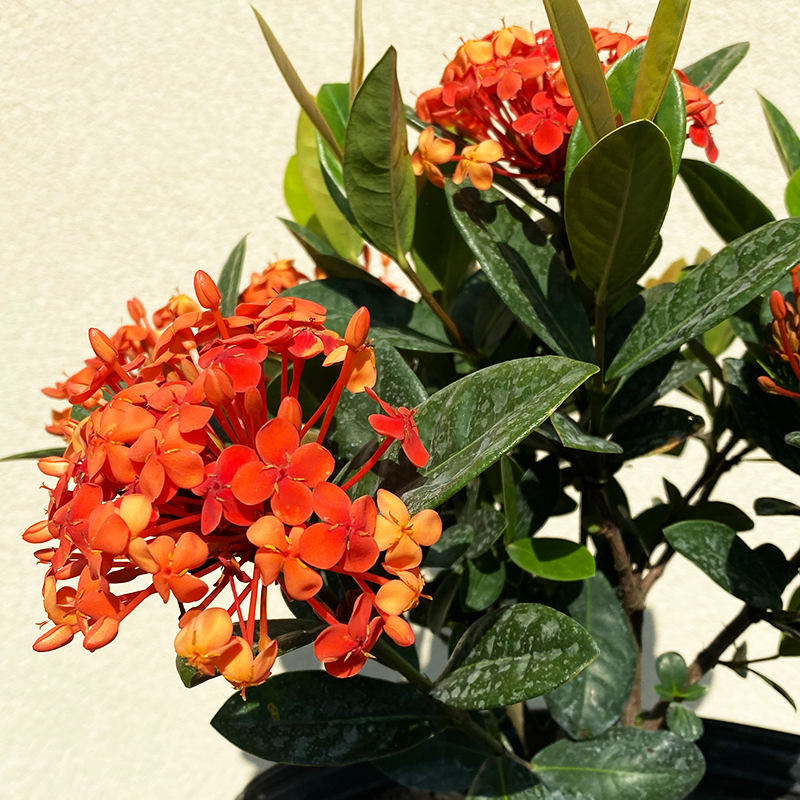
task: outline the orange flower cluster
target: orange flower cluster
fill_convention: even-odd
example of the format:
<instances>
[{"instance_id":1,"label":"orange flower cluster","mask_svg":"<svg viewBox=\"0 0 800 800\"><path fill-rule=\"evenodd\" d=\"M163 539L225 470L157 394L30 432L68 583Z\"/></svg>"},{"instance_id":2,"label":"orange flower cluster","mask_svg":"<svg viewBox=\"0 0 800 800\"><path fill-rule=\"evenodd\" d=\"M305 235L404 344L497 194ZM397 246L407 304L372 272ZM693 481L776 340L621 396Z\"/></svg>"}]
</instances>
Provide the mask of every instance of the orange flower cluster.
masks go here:
<instances>
[{"instance_id":1,"label":"orange flower cluster","mask_svg":"<svg viewBox=\"0 0 800 800\"><path fill-rule=\"evenodd\" d=\"M255 276L232 316L222 316L220 290L204 271L194 277L198 304L184 295L175 298L153 318L165 326L160 332L150 325L138 299L127 304L133 320L110 337L93 328L88 335L96 357L49 394L67 396L74 412L61 418L57 427L68 439L64 456L41 459L40 470L55 479L46 519L28 527L23 539L41 547L35 555L46 568L43 591L45 609L52 626L35 641L34 650L48 651L66 644L81 633L85 649L94 650L114 640L121 622L149 595L177 599L181 612L175 651L204 674L220 673L239 690L266 680L277 657L277 643L268 637L267 587L277 582L288 599L307 602L327 626L316 641L315 652L330 673L344 678L358 672L378 637L384 632L400 645L411 645L415 636L402 614L417 604L425 584L420 575L421 547L433 544L442 532L439 515L426 509L411 518L401 500L385 490L351 500L346 491L357 484L394 441L399 441L411 462L420 468L429 460L409 409L389 407L372 390L376 376L367 309L356 311L343 337L325 327L325 308L306 300L274 296L293 277L289 261L269 276ZM336 463L323 442L344 391L369 393L384 413L370 416L375 431L385 439L372 458L340 487L330 482ZM305 414L298 399L304 364L315 358L339 372L330 391L313 413ZM332 610L320 597L323 581L318 569L347 575L358 599Z\"/></svg>"},{"instance_id":2,"label":"orange flower cluster","mask_svg":"<svg viewBox=\"0 0 800 800\"><path fill-rule=\"evenodd\" d=\"M476 188L483 189L490 187L493 173L524 178L543 186L563 179L568 138L577 120L577 115L559 59L552 32L544 29L535 34L518 26L509 26L478 39L465 42L445 69L440 85L421 93L416 104L416 113L421 120L438 125L479 144L466 146L459 157L455 157L455 144L445 139L434 139L433 128L423 131L413 164L416 175L425 173L436 185L442 185L442 175L437 166L457 158L459 162L454 181L459 184L467 175ZM678 73L682 83L690 122L689 137L693 143L704 148L710 161L716 161L717 151L708 128L716 123L715 106L700 89L691 85L683 74ZM647 37L633 38L626 33L616 33L604 28L594 28L590 31L605 70ZM502 160L513 172L491 164Z\"/></svg>"},{"instance_id":3,"label":"orange flower cluster","mask_svg":"<svg viewBox=\"0 0 800 800\"><path fill-rule=\"evenodd\" d=\"M800 265L796 265L791 271L794 303L787 301L778 289L772 292L769 299L770 309L774 319L771 328L774 345L772 352L789 366L800 387L800 280L798 276ZM783 388L772 379L766 376L760 376L757 381L765 392L800 400L800 393Z\"/></svg>"}]
</instances>

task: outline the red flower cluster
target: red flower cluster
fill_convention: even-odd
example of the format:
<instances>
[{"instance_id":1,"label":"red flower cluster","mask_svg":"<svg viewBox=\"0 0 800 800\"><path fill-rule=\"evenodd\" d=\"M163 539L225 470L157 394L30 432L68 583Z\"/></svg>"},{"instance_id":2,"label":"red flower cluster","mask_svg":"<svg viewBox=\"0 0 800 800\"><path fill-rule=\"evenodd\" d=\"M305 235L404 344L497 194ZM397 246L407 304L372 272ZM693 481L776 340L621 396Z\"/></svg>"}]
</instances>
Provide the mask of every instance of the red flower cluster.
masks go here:
<instances>
[{"instance_id":1,"label":"red flower cluster","mask_svg":"<svg viewBox=\"0 0 800 800\"><path fill-rule=\"evenodd\" d=\"M221 315L219 290L207 273L198 272L194 283L199 305L185 296L174 298L149 323L138 299L128 303L134 324L121 327L111 338L94 328L88 334L96 358L48 394L69 398L73 414L63 414L55 428L68 439L64 456L41 459L40 470L55 479L46 519L29 527L23 539L43 547L35 554L45 566L44 606L52 626L35 641L34 650L45 651L65 645L79 632L85 648L94 650L114 640L122 620L149 596L174 597L182 609L175 650L197 669L212 676L217 670L240 690L267 679L277 656L277 644L268 637L267 586L277 582L289 599L308 602L327 627L318 637L314 650L329 672L343 678L357 673L383 631L402 646L412 644L415 636L401 614L417 604L424 584L419 571L421 549L439 539L442 524L436 512L424 511L411 518L399 498L385 491L351 500L345 490L355 486L394 441L399 441L412 463L421 467L429 460L409 410L392 408L371 391L376 376L367 309L355 312L343 337L325 327L325 309L311 301L274 296L292 274L284 261L278 276L255 276L233 316ZM374 456L341 487L329 482L336 462L323 443L342 393L368 391L385 413L369 417L377 433L386 438ZM298 400L303 365L318 356L326 367L340 368L332 389L313 413L305 414ZM333 611L317 596L324 582L318 569L348 575L358 598Z\"/></svg>"},{"instance_id":2,"label":"red flower cluster","mask_svg":"<svg viewBox=\"0 0 800 800\"><path fill-rule=\"evenodd\" d=\"M462 180L468 174L475 187L483 189L491 185L492 172L529 179L543 186L563 179L568 139L577 118L551 30L542 30L535 34L518 26L510 26L463 44L445 70L440 85L424 92L418 98L415 111L421 120L439 125L477 143L492 142L492 151L476 155L474 144L467 146L461 154L457 176ZM682 83L690 122L689 136L693 143L704 148L710 161L715 162L717 154L709 129L716 121L714 105L700 89L691 85L683 74L678 73ZM420 153L414 164L416 174L426 173L435 182L442 181L437 165L455 159L454 150L434 139L432 130L421 135ZM605 70L631 49L645 40L602 28L594 28L590 31ZM502 160L514 173L489 164Z\"/></svg>"},{"instance_id":3,"label":"red flower cluster","mask_svg":"<svg viewBox=\"0 0 800 800\"><path fill-rule=\"evenodd\" d=\"M796 265L791 271L794 302L787 301L778 289L771 293L769 300L770 309L773 316L773 322L770 326L773 340L772 353L789 366L800 389L800 279L798 275L800 265ZM800 393L780 386L770 377L762 376L757 380L762 389L769 393L800 400Z\"/></svg>"}]
</instances>

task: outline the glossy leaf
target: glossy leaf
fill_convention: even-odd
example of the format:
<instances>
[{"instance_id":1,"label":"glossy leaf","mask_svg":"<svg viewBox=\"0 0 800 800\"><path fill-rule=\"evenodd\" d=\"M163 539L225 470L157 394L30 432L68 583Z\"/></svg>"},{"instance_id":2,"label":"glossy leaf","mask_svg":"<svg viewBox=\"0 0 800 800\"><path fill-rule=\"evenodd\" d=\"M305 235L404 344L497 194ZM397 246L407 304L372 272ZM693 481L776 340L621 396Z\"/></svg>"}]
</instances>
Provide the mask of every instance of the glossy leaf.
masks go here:
<instances>
[{"instance_id":1,"label":"glossy leaf","mask_svg":"<svg viewBox=\"0 0 800 800\"><path fill-rule=\"evenodd\" d=\"M749 49L749 42L742 42L719 49L686 67L682 70L692 84L709 95L719 87L746 55Z\"/></svg>"},{"instance_id":2,"label":"glossy leaf","mask_svg":"<svg viewBox=\"0 0 800 800\"><path fill-rule=\"evenodd\" d=\"M230 316L234 314L238 300L239 288L246 249L246 243L247 235L237 244L229 256L223 268L217 283L221 295L220 310L223 316Z\"/></svg>"},{"instance_id":3,"label":"glossy leaf","mask_svg":"<svg viewBox=\"0 0 800 800\"><path fill-rule=\"evenodd\" d=\"M376 760L371 763L393 780L405 786L429 792L459 791L470 785L486 759L486 753L473 738L457 730L447 729L427 740L399 754Z\"/></svg>"},{"instance_id":4,"label":"glossy leaf","mask_svg":"<svg viewBox=\"0 0 800 800\"><path fill-rule=\"evenodd\" d=\"M546 800L551 796L546 793L542 784L527 768L505 757L490 757L484 762L474 780L466 796L466 800Z\"/></svg>"},{"instance_id":5,"label":"glossy leaf","mask_svg":"<svg viewBox=\"0 0 800 800\"><path fill-rule=\"evenodd\" d=\"M393 346L377 341L374 347L376 363L377 378L374 390L381 399L395 407L415 408L423 403L427 398L427 393L419 380ZM352 394L344 391L337 407L335 417L337 423L334 438L339 447L339 457L350 460L364 445L379 437L367 421L370 414L384 414L383 410L365 393Z\"/></svg>"},{"instance_id":6,"label":"glossy leaf","mask_svg":"<svg viewBox=\"0 0 800 800\"><path fill-rule=\"evenodd\" d=\"M800 429L800 409L794 400L766 393L757 384L758 377L763 374L759 367L749 362L737 359L726 359L724 363L724 374L732 406L736 417L749 438L768 453L771 457L795 473L800 474L800 451L784 441L786 434Z\"/></svg>"},{"instance_id":7,"label":"glossy leaf","mask_svg":"<svg viewBox=\"0 0 800 800\"><path fill-rule=\"evenodd\" d=\"M785 191L785 205L790 216L796 217L800 217L800 168L791 176Z\"/></svg>"},{"instance_id":8,"label":"glossy leaf","mask_svg":"<svg viewBox=\"0 0 800 800\"><path fill-rule=\"evenodd\" d=\"M285 291L284 295L308 299L323 305L327 310L326 326L342 336L353 313L361 306L368 307L371 319L370 335L377 341L383 341L400 349L430 352L452 352L458 349L449 343L442 324L426 305L412 302L399 296L386 287L378 286L364 281L335 278L304 283Z\"/></svg>"},{"instance_id":9,"label":"glossy leaf","mask_svg":"<svg viewBox=\"0 0 800 800\"><path fill-rule=\"evenodd\" d=\"M786 700L791 706L796 713L798 709L796 703L789 693L781 686L764 674L748 666L748 672L754 674L763 681Z\"/></svg>"},{"instance_id":10,"label":"glossy leaf","mask_svg":"<svg viewBox=\"0 0 800 800\"><path fill-rule=\"evenodd\" d=\"M412 245L416 197L415 181L408 151L404 109L396 76L397 51L391 46L383 57L367 76L352 104L345 137L344 184L350 206L357 222L378 249L400 263Z\"/></svg>"},{"instance_id":11,"label":"glossy leaf","mask_svg":"<svg viewBox=\"0 0 800 800\"><path fill-rule=\"evenodd\" d=\"M467 559L475 558L486 552L504 532L506 525L506 521L504 515L491 506L483 506L475 512L471 519L471 524L474 529L474 534L466 554Z\"/></svg>"},{"instance_id":12,"label":"glossy leaf","mask_svg":"<svg viewBox=\"0 0 800 800\"><path fill-rule=\"evenodd\" d=\"M573 103L592 143L592 145L615 129L614 112L602 69L592 37L578 0L544 0L544 5L553 34L560 61Z\"/></svg>"},{"instance_id":13,"label":"glossy leaf","mask_svg":"<svg viewBox=\"0 0 800 800\"><path fill-rule=\"evenodd\" d=\"M431 696L456 708L469 709L487 709L506 706L542 695L569 680L597 656L598 650L588 633L573 620L546 606L519 602L514 606L484 615L461 639L444 671L434 684Z\"/></svg>"},{"instance_id":14,"label":"glossy leaf","mask_svg":"<svg viewBox=\"0 0 800 800\"><path fill-rule=\"evenodd\" d=\"M739 181L713 164L690 159L682 159L679 173L704 216L714 230L727 242L731 242L775 219L771 211Z\"/></svg>"},{"instance_id":15,"label":"glossy leaf","mask_svg":"<svg viewBox=\"0 0 800 800\"><path fill-rule=\"evenodd\" d=\"M669 700L681 697L688 680L688 668L684 659L678 652L668 652L660 655L656 661L656 670L660 683L656 688L656 692L663 698Z\"/></svg>"},{"instance_id":16,"label":"glossy leaf","mask_svg":"<svg viewBox=\"0 0 800 800\"><path fill-rule=\"evenodd\" d=\"M50 448L24 452L15 454L0 458L0 462L6 462L10 461L38 459L49 457L62 457L64 454L65 446L57 448Z\"/></svg>"},{"instance_id":17,"label":"glossy leaf","mask_svg":"<svg viewBox=\"0 0 800 800\"><path fill-rule=\"evenodd\" d=\"M690 0L660 0L646 42L634 93L630 119L654 119L668 84L673 75L674 64L683 34L690 5Z\"/></svg>"},{"instance_id":18,"label":"glossy leaf","mask_svg":"<svg viewBox=\"0 0 800 800\"><path fill-rule=\"evenodd\" d=\"M643 456L667 452L703 429L703 418L684 409L665 406L655 406L621 424L613 435L613 440L622 447L623 455L615 461L620 464L624 460L629 460Z\"/></svg>"},{"instance_id":19,"label":"glossy leaf","mask_svg":"<svg viewBox=\"0 0 800 800\"><path fill-rule=\"evenodd\" d=\"M351 105L364 79L365 59L365 49L362 4L362 0L355 0L354 17L354 42L351 63L351 73L348 88L348 99Z\"/></svg>"},{"instance_id":20,"label":"glossy leaf","mask_svg":"<svg viewBox=\"0 0 800 800\"><path fill-rule=\"evenodd\" d=\"M505 585L506 575L505 564L496 557L493 553L489 552L476 559L467 561L461 583L461 601L464 608L471 611L482 611L490 607L500 596Z\"/></svg>"},{"instance_id":21,"label":"glossy leaf","mask_svg":"<svg viewBox=\"0 0 800 800\"><path fill-rule=\"evenodd\" d=\"M517 475L521 476L519 468L510 457L504 455L501 459L501 474L503 501L503 511L506 521L506 526L504 532L504 543L511 543L516 537L517 513Z\"/></svg>"},{"instance_id":22,"label":"glossy leaf","mask_svg":"<svg viewBox=\"0 0 800 800\"><path fill-rule=\"evenodd\" d=\"M800 516L800 506L788 501L769 497L764 497L755 499L754 508L756 515L761 516L772 516L787 515Z\"/></svg>"},{"instance_id":23,"label":"glossy leaf","mask_svg":"<svg viewBox=\"0 0 800 800\"><path fill-rule=\"evenodd\" d=\"M604 453L622 453L622 448L616 443L589 434L567 415L560 412L555 412L550 419L564 447L585 451Z\"/></svg>"},{"instance_id":24,"label":"glossy leaf","mask_svg":"<svg viewBox=\"0 0 800 800\"><path fill-rule=\"evenodd\" d=\"M413 252L417 271L422 264L435 279L442 291L442 301L445 308L449 308L474 263L475 257L463 237L450 213L447 196L443 190L426 180L417 200L413 245Z\"/></svg>"},{"instance_id":25,"label":"glossy leaf","mask_svg":"<svg viewBox=\"0 0 800 800\"><path fill-rule=\"evenodd\" d=\"M666 718L667 728L673 733L688 741L693 742L701 738L704 732L702 720L691 710L681 703L675 702L671 702L667 709Z\"/></svg>"},{"instance_id":26,"label":"glossy leaf","mask_svg":"<svg viewBox=\"0 0 800 800\"><path fill-rule=\"evenodd\" d=\"M324 255L336 257L335 251L327 241L322 237L309 228L291 220L278 218L313 259L319 255ZM313 216L309 221L316 220Z\"/></svg>"},{"instance_id":27,"label":"glossy leaf","mask_svg":"<svg viewBox=\"0 0 800 800\"><path fill-rule=\"evenodd\" d=\"M510 559L522 569L538 577L556 581L574 581L592 577L595 573L595 559L583 545L567 540L548 537L537 537L535 538L518 540L507 546L507 552Z\"/></svg>"},{"instance_id":28,"label":"glossy leaf","mask_svg":"<svg viewBox=\"0 0 800 800\"><path fill-rule=\"evenodd\" d=\"M560 741L537 753L532 762L534 772L551 792L569 796L577 795L598 800L683 800L702 778L705 766L703 756L696 746L666 731L649 732L628 727L620 727L609 731L601 737L584 742Z\"/></svg>"},{"instance_id":29,"label":"glossy leaf","mask_svg":"<svg viewBox=\"0 0 800 800\"><path fill-rule=\"evenodd\" d=\"M613 291L638 278L642 271L666 213L672 187L672 163L668 141L660 129L652 122L640 120L617 129L601 140L576 164L567 187L565 199L565 223L578 273L586 284L595 291Z\"/></svg>"},{"instance_id":30,"label":"glossy leaf","mask_svg":"<svg viewBox=\"0 0 800 800\"><path fill-rule=\"evenodd\" d=\"M754 551L729 526L713 521L694 520L679 522L664 529L665 538L675 550L691 561L727 592L758 608L781 608L780 590L769 570Z\"/></svg>"},{"instance_id":31,"label":"glossy leaf","mask_svg":"<svg viewBox=\"0 0 800 800\"><path fill-rule=\"evenodd\" d=\"M438 582L428 609L426 624L434 635L438 635L442 629L447 623L452 605L458 593L461 580L461 570L446 573L442 581Z\"/></svg>"},{"instance_id":32,"label":"glossy leaf","mask_svg":"<svg viewBox=\"0 0 800 800\"><path fill-rule=\"evenodd\" d=\"M684 97L679 78L674 73L670 78L654 121L663 132L669 142L672 159L672 173L673 181L677 174L686 139L686 117ZM631 105L645 46L642 44L634 48L613 64L605 76L615 111L622 116L623 122L627 123L631 121ZM568 185L574 166L590 150L591 144L579 120L570 136L565 167L566 181Z\"/></svg>"},{"instance_id":33,"label":"glossy leaf","mask_svg":"<svg viewBox=\"0 0 800 800\"><path fill-rule=\"evenodd\" d=\"M398 684L359 676L340 681L322 671L300 672L276 674L262 685L248 689L246 701L236 693L225 703L212 720L212 726L234 745L258 757L282 763L316 766L339 766L400 752L426 739L444 727L433 705L424 699L408 684Z\"/></svg>"},{"instance_id":34,"label":"glossy leaf","mask_svg":"<svg viewBox=\"0 0 800 800\"><path fill-rule=\"evenodd\" d=\"M460 523L444 529L438 541L429 548L423 562L423 566L434 568L453 568L461 565L465 559L467 551L475 534L474 528L470 524Z\"/></svg>"},{"instance_id":35,"label":"glossy leaf","mask_svg":"<svg viewBox=\"0 0 800 800\"><path fill-rule=\"evenodd\" d=\"M515 360L490 366L465 377L437 392L418 408L416 418L420 434L430 453L430 461L422 471L425 483L405 493L404 501L413 513L424 508L434 508L476 477L523 439L549 416L572 392L597 370L596 366L554 356Z\"/></svg>"},{"instance_id":36,"label":"glossy leaf","mask_svg":"<svg viewBox=\"0 0 800 800\"><path fill-rule=\"evenodd\" d=\"M284 79L304 112L332 149L341 159L342 153L325 119L319 110L313 98L303 84L291 62L272 31L266 22L256 9L251 6L266 42Z\"/></svg>"},{"instance_id":37,"label":"glossy leaf","mask_svg":"<svg viewBox=\"0 0 800 800\"><path fill-rule=\"evenodd\" d=\"M303 180L298 167L296 155L292 155L289 160L284 175L284 182L283 187L286 204L296 224L303 226L307 226L315 211L304 185Z\"/></svg>"},{"instance_id":38,"label":"glossy leaf","mask_svg":"<svg viewBox=\"0 0 800 800\"><path fill-rule=\"evenodd\" d=\"M717 521L727 525L737 532L745 532L753 529L754 523L743 511L736 506L731 504L717 501L700 501L687 507L681 514L681 520L688 519L701 519Z\"/></svg>"},{"instance_id":39,"label":"glossy leaf","mask_svg":"<svg viewBox=\"0 0 800 800\"><path fill-rule=\"evenodd\" d=\"M607 372L607 379L613 379L632 372L679 347L688 340L709 330L775 284L800 258L800 220L789 219L771 223L729 244L669 290L661 300L647 309L615 357Z\"/></svg>"},{"instance_id":40,"label":"glossy leaf","mask_svg":"<svg viewBox=\"0 0 800 800\"><path fill-rule=\"evenodd\" d=\"M524 472L517 485L517 522L515 540L525 539L532 536L541 529L554 512L560 497L564 496L561 487L561 475L558 456L553 455L536 462L532 467Z\"/></svg>"},{"instance_id":41,"label":"glossy leaf","mask_svg":"<svg viewBox=\"0 0 800 800\"><path fill-rule=\"evenodd\" d=\"M471 187L460 188L447 180L446 190L451 213L459 230L497 293L520 321L529 328L558 354L586 361L592 360L593 354L589 323L574 284L565 265L539 226L518 206L495 188L481 192Z\"/></svg>"},{"instance_id":42,"label":"glossy leaf","mask_svg":"<svg viewBox=\"0 0 800 800\"><path fill-rule=\"evenodd\" d=\"M800 138L784 115L768 100L759 94L762 107L772 139L786 173L789 178L800 168Z\"/></svg>"},{"instance_id":43,"label":"glossy leaf","mask_svg":"<svg viewBox=\"0 0 800 800\"><path fill-rule=\"evenodd\" d=\"M591 578L583 581L580 594L568 605L569 616L583 626L592 637L600 650L599 656L572 680L545 696L548 709L557 723L574 739L592 738L601 735L616 722L626 705L635 680L637 659L636 645L630 625L614 590L603 573L599 572Z\"/></svg>"}]
</instances>

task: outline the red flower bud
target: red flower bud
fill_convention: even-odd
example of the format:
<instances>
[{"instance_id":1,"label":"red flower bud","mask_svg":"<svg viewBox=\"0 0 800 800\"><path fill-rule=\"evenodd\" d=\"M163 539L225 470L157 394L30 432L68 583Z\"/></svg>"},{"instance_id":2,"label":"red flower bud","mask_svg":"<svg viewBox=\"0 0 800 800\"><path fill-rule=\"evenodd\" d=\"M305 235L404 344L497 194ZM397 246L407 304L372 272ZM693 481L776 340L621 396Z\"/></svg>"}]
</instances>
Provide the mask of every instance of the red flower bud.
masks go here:
<instances>
[{"instance_id":1,"label":"red flower bud","mask_svg":"<svg viewBox=\"0 0 800 800\"><path fill-rule=\"evenodd\" d=\"M366 307L360 307L354 314L348 324L345 334L345 343L352 349L357 349L363 345L367 338L369 332L370 318L370 314Z\"/></svg>"},{"instance_id":2,"label":"red flower bud","mask_svg":"<svg viewBox=\"0 0 800 800\"><path fill-rule=\"evenodd\" d=\"M194 281L194 286L196 295L201 306L207 309L213 310L219 307L221 300L221 295L217 286L213 280L206 272L200 270L195 274Z\"/></svg>"},{"instance_id":3,"label":"red flower bud","mask_svg":"<svg viewBox=\"0 0 800 800\"><path fill-rule=\"evenodd\" d=\"M88 335L91 346L98 358L105 364L112 364L118 360L118 353L117 349L112 342L103 332L96 328L89 328Z\"/></svg>"}]
</instances>

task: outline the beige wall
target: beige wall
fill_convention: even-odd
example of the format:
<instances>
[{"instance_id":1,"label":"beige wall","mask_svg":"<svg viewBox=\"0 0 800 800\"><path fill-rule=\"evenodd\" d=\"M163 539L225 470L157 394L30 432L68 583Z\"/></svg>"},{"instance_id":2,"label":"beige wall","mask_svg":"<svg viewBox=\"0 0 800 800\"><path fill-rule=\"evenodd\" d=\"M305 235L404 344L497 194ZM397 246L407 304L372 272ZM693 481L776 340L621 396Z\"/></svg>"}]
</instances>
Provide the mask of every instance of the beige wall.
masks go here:
<instances>
[{"instance_id":1,"label":"beige wall","mask_svg":"<svg viewBox=\"0 0 800 800\"><path fill-rule=\"evenodd\" d=\"M277 73L245 1L121 0L6 0L0 20L0 237L4 346L0 400L7 419L0 455L53 444L42 428L51 404L37 390L78 367L89 351L85 331L91 324L111 332L125 317L125 300L136 295L153 311L175 288L190 289L192 272L201 267L215 275L235 242L250 231L247 267L255 270L276 255L301 258L299 249L274 219L284 211L281 188L284 164L291 153L297 109ZM234 798L255 767L210 728L207 721L230 692L218 680L188 693L173 671L174 608L153 601L128 620L115 644L90 656L77 645L43 656L30 650L42 613L39 569L19 534L41 515L45 500L34 463L0 465L5 490L0 549L0 606L3 610L5 643L0 656L0 784L4 797L31 798ZM795 1L725 2L695 0L679 62L684 65L722 45L749 39L753 45L747 61L718 93L720 165L739 177L780 215L782 174L758 107L756 88L777 102L800 129L800 64L795 50L800 31ZM538 2L366 2L367 62L373 64L391 42L399 51L400 82L407 101L437 81L460 36L481 35L505 20L544 28L546 19ZM347 80L351 39L351 3L258 3L312 91L324 81ZM656 651L677 649L689 658L737 611L739 605L679 558L653 594L653 611L659 623ZM763 685L728 673L716 676L701 713L800 733L800 722L787 704ZM760 462L724 479L717 495L748 504L762 493L796 500L797 476ZM678 186L678 208L669 214L662 263L720 244ZM624 474L641 507L660 491L661 474L686 489L694 477L675 460L660 456ZM583 2L590 23L645 30L656 4L654 0ZM760 524L747 541L758 542L773 530L787 551L796 548L797 524L787 518ZM800 695L796 660L766 666L764 671ZM749 637L753 656L773 651L777 636L767 628Z\"/></svg>"}]
</instances>

